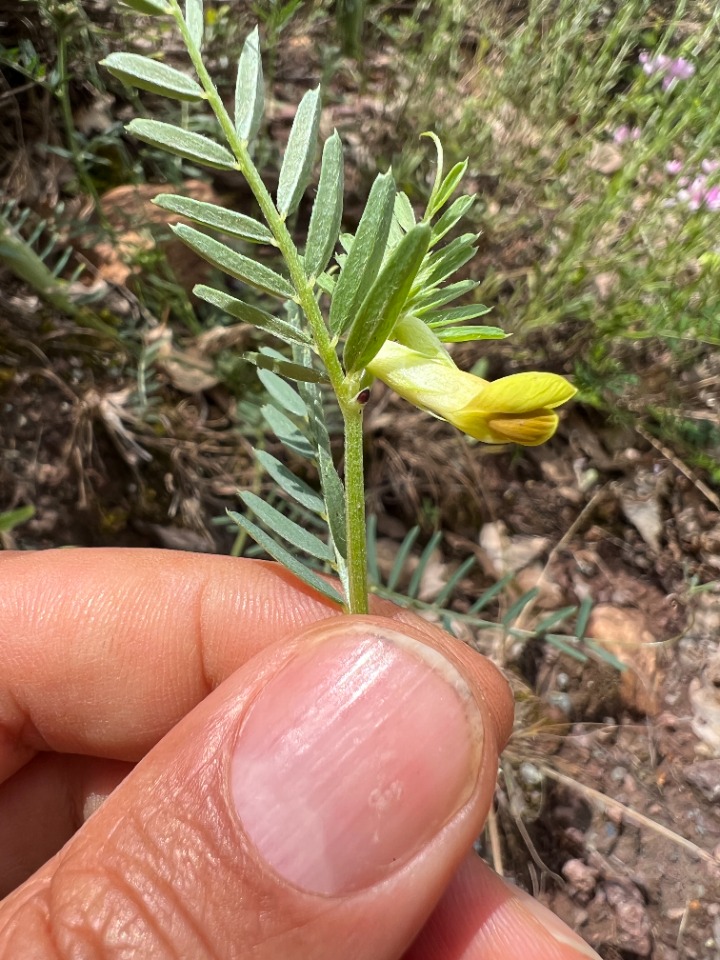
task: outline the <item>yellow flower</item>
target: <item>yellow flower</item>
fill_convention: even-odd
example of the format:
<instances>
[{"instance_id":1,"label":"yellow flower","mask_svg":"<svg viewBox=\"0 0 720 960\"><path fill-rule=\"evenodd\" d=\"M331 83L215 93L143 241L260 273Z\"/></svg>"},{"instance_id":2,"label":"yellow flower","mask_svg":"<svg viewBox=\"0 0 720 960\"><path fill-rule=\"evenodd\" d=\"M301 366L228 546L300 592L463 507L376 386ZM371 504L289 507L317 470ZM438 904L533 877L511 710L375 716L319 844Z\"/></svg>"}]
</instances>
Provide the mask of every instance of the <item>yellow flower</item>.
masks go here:
<instances>
[{"instance_id":1,"label":"yellow flower","mask_svg":"<svg viewBox=\"0 0 720 960\"><path fill-rule=\"evenodd\" d=\"M538 445L548 440L557 430L558 416L553 410L576 394L576 389L561 376L549 373L529 372L515 374L490 382L460 370L454 363L442 344L426 325L415 318L407 318L397 330L405 342L387 341L368 366L368 372L384 382L398 394L420 408L452 424L473 438L488 443L502 443L513 442L529 446ZM415 346L405 345L414 340Z\"/></svg>"}]
</instances>

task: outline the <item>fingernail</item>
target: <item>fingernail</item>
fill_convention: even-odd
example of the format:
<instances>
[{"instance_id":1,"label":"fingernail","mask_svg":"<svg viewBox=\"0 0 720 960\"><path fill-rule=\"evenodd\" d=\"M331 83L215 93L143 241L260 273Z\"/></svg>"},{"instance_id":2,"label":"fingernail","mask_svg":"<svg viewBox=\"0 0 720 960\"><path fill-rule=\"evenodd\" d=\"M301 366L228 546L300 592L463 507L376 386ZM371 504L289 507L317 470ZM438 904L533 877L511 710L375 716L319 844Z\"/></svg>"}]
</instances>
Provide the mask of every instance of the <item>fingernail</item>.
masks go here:
<instances>
[{"instance_id":1,"label":"fingernail","mask_svg":"<svg viewBox=\"0 0 720 960\"><path fill-rule=\"evenodd\" d=\"M511 888L518 905L518 911L530 916L536 921L540 923L545 932L550 934L554 939L564 947L570 948L577 953L578 957L590 958L590 960L601 960L599 954L577 934L557 917L554 913L525 891L506 881ZM565 952L562 956L569 956Z\"/></svg>"},{"instance_id":2,"label":"fingernail","mask_svg":"<svg viewBox=\"0 0 720 960\"><path fill-rule=\"evenodd\" d=\"M312 644L271 679L251 706L240 729L231 764L232 793L244 831L264 861L285 880L308 891L337 897L378 883L419 851L469 799L478 776L482 739L482 720L469 688L454 666L434 650L399 633L360 623L344 627L342 635Z\"/></svg>"}]
</instances>

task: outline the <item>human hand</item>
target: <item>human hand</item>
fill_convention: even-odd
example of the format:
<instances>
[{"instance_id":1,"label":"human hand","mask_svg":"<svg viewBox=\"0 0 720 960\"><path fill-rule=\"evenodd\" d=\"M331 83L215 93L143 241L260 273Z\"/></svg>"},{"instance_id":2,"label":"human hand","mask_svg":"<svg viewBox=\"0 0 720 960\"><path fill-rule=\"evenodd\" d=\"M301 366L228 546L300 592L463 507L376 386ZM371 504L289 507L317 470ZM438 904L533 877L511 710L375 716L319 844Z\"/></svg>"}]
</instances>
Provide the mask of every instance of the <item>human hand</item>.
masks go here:
<instances>
[{"instance_id":1,"label":"human hand","mask_svg":"<svg viewBox=\"0 0 720 960\"><path fill-rule=\"evenodd\" d=\"M0 896L0 960L71 958L256 958L260 960L528 960L564 960L598 956L542 906L498 878L471 851L492 799L498 753L510 731L512 703L505 684L493 665L432 626L380 601L370 618L341 616L274 564L176 553L106 549L1 554L0 564Z\"/></svg>"}]
</instances>

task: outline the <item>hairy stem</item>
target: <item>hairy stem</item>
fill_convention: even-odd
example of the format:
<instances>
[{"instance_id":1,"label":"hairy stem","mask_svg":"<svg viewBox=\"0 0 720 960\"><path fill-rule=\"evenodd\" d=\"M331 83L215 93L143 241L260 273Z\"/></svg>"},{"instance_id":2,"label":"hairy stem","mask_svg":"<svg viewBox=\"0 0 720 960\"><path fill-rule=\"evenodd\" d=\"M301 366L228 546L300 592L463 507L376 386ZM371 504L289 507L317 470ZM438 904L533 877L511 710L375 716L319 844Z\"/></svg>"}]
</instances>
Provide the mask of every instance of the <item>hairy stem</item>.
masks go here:
<instances>
[{"instance_id":1,"label":"hairy stem","mask_svg":"<svg viewBox=\"0 0 720 960\"><path fill-rule=\"evenodd\" d=\"M346 502L348 586L348 612L358 614L368 614L367 554L363 448L363 408L353 398L340 404L344 420L345 498Z\"/></svg>"}]
</instances>

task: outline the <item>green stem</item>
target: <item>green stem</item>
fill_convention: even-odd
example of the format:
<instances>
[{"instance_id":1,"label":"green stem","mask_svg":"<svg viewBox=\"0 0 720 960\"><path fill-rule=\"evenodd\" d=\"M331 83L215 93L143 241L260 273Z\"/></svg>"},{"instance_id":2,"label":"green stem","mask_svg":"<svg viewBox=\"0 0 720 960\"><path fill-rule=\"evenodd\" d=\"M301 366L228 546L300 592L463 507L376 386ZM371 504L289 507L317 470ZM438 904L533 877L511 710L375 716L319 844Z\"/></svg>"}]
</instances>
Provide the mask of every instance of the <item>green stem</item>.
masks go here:
<instances>
[{"instance_id":1,"label":"green stem","mask_svg":"<svg viewBox=\"0 0 720 960\"><path fill-rule=\"evenodd\" d=\"M348 612L356 614L368 614L366 522L363 454L363 407L353 399L348 402L340 402L344 423L345 499L346 503L348 587Z\"/></svg>"},{"instance_id":2,"label":"green stem","mask_svg":"<svg viewBox=\"0 0 720 960\"><path fill-rule=\"evenodd\" d=\"M317 352L325 368L339 403L344 420L345 448L345 502L347 522L348 612L363 614L368 612L362 421L362 407L354 400L358 390L346 378L333 341L328 331L315 296L314 281L307 276L299 254L286 225L249 154L247 142L240 138L187 27L178 0L170 0L172 12L210 106L236 159L238 168L245 178L263 214L287 266L298 302L309 324Z\"/></svg>"}]
</instances>

